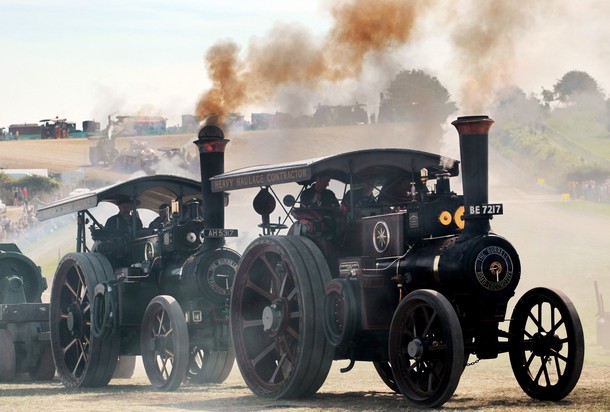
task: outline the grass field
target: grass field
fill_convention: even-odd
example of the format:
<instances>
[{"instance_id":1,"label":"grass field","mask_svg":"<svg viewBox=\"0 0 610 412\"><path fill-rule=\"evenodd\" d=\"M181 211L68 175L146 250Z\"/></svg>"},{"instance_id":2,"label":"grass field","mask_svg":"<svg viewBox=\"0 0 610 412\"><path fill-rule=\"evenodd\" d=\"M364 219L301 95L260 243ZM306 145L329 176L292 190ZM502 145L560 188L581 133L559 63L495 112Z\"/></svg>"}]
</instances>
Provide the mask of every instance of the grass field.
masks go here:
<instances>
[{"instance_id":1,"label":"grass field","mask_svg":"<svg viewBox=\"0 0 610 412\"><path fill-rule=\"evenodd\" d=\"M607 125L599 120L599 116L594 112L590 111L574 111L558 110L547 119L549 125L569 139L592 153L610 160L610 132Z\"/></svg>"}]
</instances>

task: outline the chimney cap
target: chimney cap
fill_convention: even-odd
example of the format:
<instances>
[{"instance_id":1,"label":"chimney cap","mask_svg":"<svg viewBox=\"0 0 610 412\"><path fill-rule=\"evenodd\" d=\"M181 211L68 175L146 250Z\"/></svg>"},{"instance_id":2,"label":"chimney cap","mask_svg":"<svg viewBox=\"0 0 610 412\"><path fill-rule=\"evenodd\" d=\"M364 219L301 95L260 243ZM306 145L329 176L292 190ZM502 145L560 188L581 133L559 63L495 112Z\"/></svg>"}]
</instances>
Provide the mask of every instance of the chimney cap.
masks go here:
<instances>
[{"instance_id":1,"label":"chimney cap","mask_svg":"<svg viewBox=\"0 0 610 412\"><path fill-rule=\"evenodd\" d=\"M465 135L471 135L488 134L489 131L494 121L486 115L480 115L476 116L463 116L459 117L451 123L457 130L460 136Z\"/></svg>"},{"instance_id":2,"label":"chimney cap","mask_svg":"<svg viewBox=\"0 0 610 412\"><path fill-rule=\"evenodd\" d=\"M206 139L213 138L224 139L224 134L221 128L217 126L211 125L210 125L202 127L199 131L198 136L199 139Z\"/></svg>"}]
</instances>

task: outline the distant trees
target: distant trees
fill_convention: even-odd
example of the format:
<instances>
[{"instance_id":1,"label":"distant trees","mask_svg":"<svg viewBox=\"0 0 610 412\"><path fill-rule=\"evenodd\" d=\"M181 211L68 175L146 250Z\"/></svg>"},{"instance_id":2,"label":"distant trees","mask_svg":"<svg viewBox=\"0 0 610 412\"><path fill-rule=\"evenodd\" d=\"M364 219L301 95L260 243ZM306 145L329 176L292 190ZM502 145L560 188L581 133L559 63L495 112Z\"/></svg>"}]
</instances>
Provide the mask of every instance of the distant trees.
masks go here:
<instances>
[{"instance_id":1,"label":"distant trees","mask_svg":"<svg viewBox=\"0 0 610 412\"><path fill-rule=\"evenodd\" d=\"M555 83L552 91L543 88L542 95L548 106L551 102L556 101L572 106L579 109L593 109L602 110L605 103L604 93L594 78L584 71L570 71L563 75L562 78Z\"/></svg>"},{"instance_id":2,"label":"distant trees","mask_svg":"<svg viewBox=\"0 0 610 412\"><path fill-rule=\"evenodd\" d=\"M28 197L32 198L37 195L43 196L58 190L60 186L56 180L48 177L34 175L25 177L18 179L14 179L0 171L0 198L6 203L12 204L13 194L13 189L16 187L27 187L28 191Z\"/></svg>"},{"instance_id":3,"label":"distant trees","mask_svg":"<svg viewBox=\"0 0 610 412\"><path fill-rule=\"evenodd\" d=\"M421 122L439 125L445 122L448 116L457 109L455 103L450 100L449 92L436 78L420 70L402 70L393 80L384 94L382 92L378 118L378 122Z\"/></svg>"},{"instance_id":4,"label":"distant trees","mask_svg":"<svg viewBox=\"0 0 610 412\"><path fill-rule=\"evenodd\" d=\"M563 76L554 86L554 92L558 100L565 102L578 96L583 94L596 95L603 99L603 93L596 82L588 73L581 71L570 71Z\"/></svg>"},{"instance_id":5,"label":"distant trees","mask_svg":"<svg viewBox=\"0 0 610 412\"><path fill-rule=\"evenodd\" d=\"M419 148L423 150L438 151L442 134L442 127L448 116L456 111L457 106L450 98L449 92L436 78L420 70L402 70L393 80L385 93L381 93L378 117L378 123L399 122L407 122L417 130L417 138L421 143Z\"/></svg>"},{"instance_id":6,"label":"distant trees","mask_svg":"<svg viewBox=\"0 0 610 412\"><path fill-rule=\"evenodd\" d=\"M498 122L508 125L518 124L528 127L533 134L542 127L542 119L548 107L543 105L534 95L527 96L525 92L520 88L516 86L512 86L497 95L490 108L494 119Z\"/></svg>"}]
</instances>

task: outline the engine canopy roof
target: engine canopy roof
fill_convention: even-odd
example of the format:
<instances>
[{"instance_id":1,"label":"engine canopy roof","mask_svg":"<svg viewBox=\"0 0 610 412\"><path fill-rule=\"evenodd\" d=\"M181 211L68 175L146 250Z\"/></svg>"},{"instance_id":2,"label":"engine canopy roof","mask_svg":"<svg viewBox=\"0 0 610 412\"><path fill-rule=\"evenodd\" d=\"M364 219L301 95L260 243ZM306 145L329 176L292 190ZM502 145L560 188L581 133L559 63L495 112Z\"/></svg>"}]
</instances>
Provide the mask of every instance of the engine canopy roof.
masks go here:
<instances>
[{"instance_id":1,"label":"engine canopy roof","mask_svg":"<svg viewBox=\"0 0 610 412\"><path fill-rule=\"evenodd\" d=\"M66 198L40 208L37 213L37 220L45 220L96 207L101 202L108 202L116 204L122 199L126 197L136 202L137 207L157 211L160 205L164 203L170 204L172 200L176 201L180 200L184 201L195 198L202 200L202 191L200 182L179 176L169 175L156 175L137 178Z\"/></svg>"},{"instance_id":2,"label":"engine canopy roof","mask_svg":"<svg viewBox=\"0 0 610 412\"><path fill-rule=\"evenodd\" d=\"M350 177L355 176L365 179L385 179L390 176L419 174L422 168L427 168L430 178L441 173L446 173L456 177L459 173L459 161L430 153L407 149L371 149L343 153L331 156L280 164L255 166L236 170L215 176L210 179L213 192L226 191L295 182L305 185L314 181L316 176L320 174L326 175L333 179L346 183L350 183Z\"/></svg>"}]
</instances>

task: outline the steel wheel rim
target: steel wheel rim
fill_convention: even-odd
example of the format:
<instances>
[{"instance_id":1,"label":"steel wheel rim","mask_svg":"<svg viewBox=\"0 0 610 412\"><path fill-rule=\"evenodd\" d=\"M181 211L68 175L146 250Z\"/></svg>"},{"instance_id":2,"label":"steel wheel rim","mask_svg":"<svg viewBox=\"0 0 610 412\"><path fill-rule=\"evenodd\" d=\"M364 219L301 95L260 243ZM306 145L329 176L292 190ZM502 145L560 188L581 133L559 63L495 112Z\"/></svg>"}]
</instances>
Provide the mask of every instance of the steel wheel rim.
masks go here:
<instances>
[{"instance_id":1,"label":"steel wheel rim","mask_svg":"<svg viewBox=\"0 0 610 412\"><path fill-rule=\"evenodd\" d=\"M186 376L189 363L189 336L184 314L179 304L173 297L165 295L159 295L150 302L145 312L141 328L141 349L144 366L148 377L152 385L159 390L170 391L178 388Z\"/></svg>"},{"instance_id":2,"label":"steel wheel rim","mask_svg":"<svg viewBox=\"0 0 610 412\"><path fill-rule=\"evenodd\" d=\"M53 322L58 325L59 344L63 351L64 356L57 366L58 370L62 368L64 376L69 375L75 382L79 381L85 371L91 350L91 309L92 305L87 292L87 284L84 275L79 267L75 265L70 268L60 280L61 286L58 295L59 301L54 304L58 312Z\"/></svg>"},{"instance_id":3,"label":"steel wheel rim","mask_svg":"<svg viewBox=\"0 0 610 412\"><path fill-rule=\"evenodd\" d=\"M163 384L168 381L174 369L175 362L176 333L166 310L161 305L157 305L153 320L149 332L149 345L146 349L154 360L155 370L155 376L158 381Z\"/></svg>"},{"instance_id":4,"label":"steel wheel rim","mask_svg":"<svg viewBox=\"0 0 610 412\"><path fill-rule=\"evenodd\" d=\"M317 245L307 238L298 236L263 236L254 241L245 251L236 274L231 302L231 329L237 362L246 383L253 392L262 397L290 399L301 398L313 395L320 388L327 376L333 360L334 350L326 338L324 328L324 284L332 279L324 256Z\"/></svg>"},{"instance_id":5,"label":"steel wheel rim","mask_svg":"<svg viewBox=\"0 0 610 412\"><path fill-rule=\"evenodd\" d=\"M532 291L516 304L510 328L511 336L514 340L510 352L511 365L516 378L520 385L527 394L538 399L559 400L566 396L574 387L580 375L584 356L584 338L582 334L582 327L571 302L563 295L547 289L541 288Z\"/></svg>"},{"instance_id":6,"label":"steel wheel rim","mask_svg":"<svg viewBox=\"0 0 610 412\"><path fill-rule=\"evenodd\" d=\"M243 295L240 299L243 317L236 321L245 338L234 343L242 345L242 353L246 353L248 367L255 372L254 376L260 386L272 392L283 386L289 377L298 353L302 328L302 320L301 316L302 298L288 261L271 249L264 248L253 260L248 273Z\"/></svg>"},{"instance_id":7,"label":"steel wheel rim","mask_svg":"<svg viewBox=\"0 0 610 412\"><path fill-rule=\"evenodd\" d=\"M110 264L104 256L94 253L73 253L65 256L60 263L56 272L52 288L50 311L51 346L58 375L66 387L96 387L105 386L112 377L119 354L120 336L116 332L103 339L95 337L92 333L92 317L93 289L96 285L114 279L114 273Z\"/></svg>"},{"instance_id":8,"label":"steel wheel rim","mask_svg":"<svg viewBox=\"0 0 610 412\"><path fill-rule=\"evenodd\" d=\"M462 332L458 317L448 300L440 293L430 290L417 290L409 294L400 304L393 317L390 335L390 361L395 381L401 393L414 404L421 407L436 407L441 405L451 397L457 386L463 369L464 352Z\"/></svg>"},{"instance_id":9,"label":"steel wheel rim","mask_svg":"<svg viewBox=\"0 0 610 412\"><path fill-rule=\"evenodd\" d=\"M426 399L437 391L441 384L442 376L446 367L447 349L447 344L438 342L438 335L442 334L435 310L425 303L421 302L408 311L407 324L404 332L408 336L407 351L404 361L408 364L409 378L406 382L408 386L410 395L415 399Z\"/></svg>"}]
</instances>

